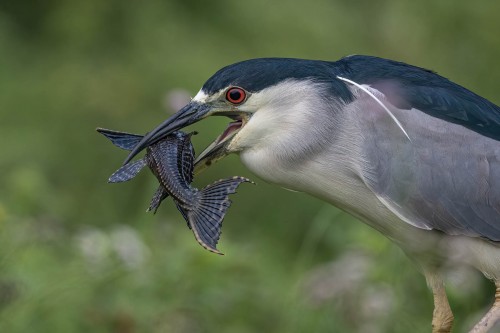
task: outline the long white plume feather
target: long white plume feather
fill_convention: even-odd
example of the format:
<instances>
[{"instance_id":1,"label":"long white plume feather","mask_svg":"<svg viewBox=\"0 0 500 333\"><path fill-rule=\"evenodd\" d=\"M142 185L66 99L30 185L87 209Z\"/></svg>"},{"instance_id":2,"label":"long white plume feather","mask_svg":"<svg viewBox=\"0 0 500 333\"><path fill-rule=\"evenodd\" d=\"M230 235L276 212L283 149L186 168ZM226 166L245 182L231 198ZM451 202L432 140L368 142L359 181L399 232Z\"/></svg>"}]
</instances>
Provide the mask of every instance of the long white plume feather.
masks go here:
<instances>
[{"instance_id":1,"label":"long white plume feather","mask_svg":"<svg viewBox=\"0 0 500 333\"><path fill-rule=\"evenodd\" d=\"M408 140L412 141L411 140L409 136L399 121L389 109L371 92L367 89L361 85L353 81L343 77L337 76L337 78L341 80L349 83L357 87L362 90L366 93L378 103L388 114L402 131L408 139Z\"/></svg>"}]
</instances>

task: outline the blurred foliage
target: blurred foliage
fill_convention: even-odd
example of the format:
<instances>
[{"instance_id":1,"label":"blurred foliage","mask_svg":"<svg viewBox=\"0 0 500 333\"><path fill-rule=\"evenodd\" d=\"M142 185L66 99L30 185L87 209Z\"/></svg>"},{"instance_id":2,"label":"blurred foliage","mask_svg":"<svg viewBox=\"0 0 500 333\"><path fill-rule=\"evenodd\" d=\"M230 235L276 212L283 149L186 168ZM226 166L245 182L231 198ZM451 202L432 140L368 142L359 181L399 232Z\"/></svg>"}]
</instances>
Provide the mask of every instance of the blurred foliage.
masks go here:
<instances>
[{"instance_id":1,"label":"blurred foliage","mask_svg":"<svg viewBox=\"0 0 500 333\"><path fill-rule=\"evenodd\" d=\"M143 133L167 117L163 100L169 91L182 88L194 95L204 81L220 67L244 59L265 56L281 56L333 60L352 53L377 55L431 68L499 104L500 60L498 1L345 1L285 2L257 0L252 2L180 0L172 1L95 1L28 1L0 1L0 173L0 332L333 332L429 332L433 301L423 278L401 251L373 230L332 207L310 197L268 185L249 174L233 156L221 162L196 179L199 186L231 175L246 175L258 182L258 186L242 186L227 216L220 248L227 256L216 256L201 249L171 203L165 203L156 216L144 212L156 187L154 178L146 173L127 184L109 185L105 181L126 156L94 131L97 126ZM467 329L491 302L494 288L477 273L466 270L452 277L449 290L459 332ZM198 152L226 126L220 118L195 125L201 134L194 139Z\"/></svg>"}]
</instances>

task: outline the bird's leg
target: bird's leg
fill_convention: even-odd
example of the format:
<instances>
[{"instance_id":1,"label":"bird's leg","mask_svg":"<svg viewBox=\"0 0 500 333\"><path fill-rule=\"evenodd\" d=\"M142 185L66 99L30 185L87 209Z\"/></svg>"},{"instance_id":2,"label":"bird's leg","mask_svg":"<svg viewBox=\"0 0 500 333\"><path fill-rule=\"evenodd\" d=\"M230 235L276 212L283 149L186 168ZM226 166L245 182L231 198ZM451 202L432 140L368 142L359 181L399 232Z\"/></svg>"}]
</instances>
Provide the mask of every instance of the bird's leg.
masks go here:
<instances>
[{"instance_id":1,"label":"bird's leg","mask_svg":"<svg viewBox=\"0 0 500 333\"><path fill-rule=\"evenodd\" d=\"M425 273L426 280L433 293L434 303L434 307L432 323L432 333L451 333L454 317L449 304L444 285L443 281L438 275L431 273Z\"/></svg>"},{"instance_id":2,"label":"bird's leg","mask_svg":"<svg viewBox=\"0 0 500 333\"><path fill-rule=\"evenodd\" d=\"M488 332L500 319L500 282L495 282L496 288L495 297L495 301L490 309L485 315L472 329L469 333L479 333Z\"/></svg>"}]
</instances>

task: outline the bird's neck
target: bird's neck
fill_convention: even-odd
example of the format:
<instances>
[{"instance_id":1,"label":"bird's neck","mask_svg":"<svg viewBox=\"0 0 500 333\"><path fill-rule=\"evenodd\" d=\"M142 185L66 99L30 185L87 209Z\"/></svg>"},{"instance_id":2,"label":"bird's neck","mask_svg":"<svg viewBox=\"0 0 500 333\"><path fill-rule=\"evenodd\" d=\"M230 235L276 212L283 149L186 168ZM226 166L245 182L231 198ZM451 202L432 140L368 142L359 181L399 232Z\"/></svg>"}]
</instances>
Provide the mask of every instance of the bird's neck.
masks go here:
<instances>
[{"instance_id":1,"label":"bird's neck","mask_svg":"<svg viewBox=\"0 0 500 333\"><path fill-rule=\"evenodd\" d=\"M284 123L275 126L274 130L263 132L260 140L251 140L255 144L240 151L241 160L251 171L268 182L290 189L311 194L344 208L361 189L366 187L356 173L358 143L356 129L347 124L341 123L339 119L347 119L338 114L342 109L336 107L329 110L322 110L318 108L311 108L314 112L306 113L302 110L297 116L289 114ZM271 123L269 119L264 120L256 119L261 124ZM259 124L260 131L265 126ZM258 132L253 129L252 134ZM247 138L243 137L242 142Z\"/></svg>"},{"instance_id":2,"label":"bird's neck","mask_svg":"<svg viewBox=\"0 0 500 333\"><path fill-rule=\"evenodd\" d=\"M362 171L358 169L365 164L361 150L363 135L353 118L356 114L351 111L352 115L333 116L317 113L318 119L312 116L307 119L311 122L288 122L289 127L285 135L281 133L267 138L262 143L240 151L240 157L244 165L258 176L266 181L288 189L306 193L330 203L337 207L350 213L390 237L394 230L393 216L364 182ZM339 119L345 119L344 123L340 123ZM330 112L343 112L333 110Z\"/></svg>"}]
</instances>

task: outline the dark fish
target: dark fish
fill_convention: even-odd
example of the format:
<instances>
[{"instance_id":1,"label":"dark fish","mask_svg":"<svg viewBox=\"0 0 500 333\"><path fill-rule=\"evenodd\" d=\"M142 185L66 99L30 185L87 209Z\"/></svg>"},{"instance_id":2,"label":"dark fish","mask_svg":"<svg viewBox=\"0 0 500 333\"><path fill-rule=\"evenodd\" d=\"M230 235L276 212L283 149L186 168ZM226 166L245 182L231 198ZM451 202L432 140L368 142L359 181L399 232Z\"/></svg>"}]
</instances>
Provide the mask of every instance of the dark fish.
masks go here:
<instances>
[{"instance_id":1,"label":"dark fish","mask_svg":"<svg viewBox=\"0 0 500 333\"><path fill-rule=\"evenodd\" d=\"M193 133L187 134L181 131L177 131L147 148L145 157L125 165L110 176L109 181L113 183L128 181L134 177L147 165L159 181L160 185L153 197L148 211L156 211L162 201L170 195L201 246L212 252L223 254L216 248L221 232L221 225L227 210L231 204L229 194L235 193L238 186L244 182L253 182L243 177L236 177L217 181L200 190L190 186L193 180L194 158L194 150L190 140ZM116 146L126 150L132 150L143 137L138 135L98 128L97 131L107 137Z\"/></svg>"}]
</instances>

